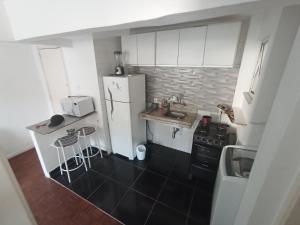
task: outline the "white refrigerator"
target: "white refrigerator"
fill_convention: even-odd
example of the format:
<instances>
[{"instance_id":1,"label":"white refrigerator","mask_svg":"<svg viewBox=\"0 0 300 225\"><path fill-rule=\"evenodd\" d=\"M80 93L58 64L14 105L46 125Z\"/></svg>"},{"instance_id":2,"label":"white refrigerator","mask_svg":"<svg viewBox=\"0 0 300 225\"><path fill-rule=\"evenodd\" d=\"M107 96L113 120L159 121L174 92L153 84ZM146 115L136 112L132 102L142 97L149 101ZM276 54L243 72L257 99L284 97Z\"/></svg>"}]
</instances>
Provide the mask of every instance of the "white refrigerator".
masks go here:
<instances>
[{"instance_id":1,"label":"white refrigerator","mask_svg":"<svg viewBox=\"0 0 300 225\"><path fill-rule=\"evenodd\" d=\"M133 75L115 76L103 76L104 84L104 89L107 113L113 153L116 153L127 157L132 161L136 155L136 145L146 142L146 121L139 118L139 113L145 110L146 105L145 100L145 74L131 74Z\"/></svg>"}]
</instances>

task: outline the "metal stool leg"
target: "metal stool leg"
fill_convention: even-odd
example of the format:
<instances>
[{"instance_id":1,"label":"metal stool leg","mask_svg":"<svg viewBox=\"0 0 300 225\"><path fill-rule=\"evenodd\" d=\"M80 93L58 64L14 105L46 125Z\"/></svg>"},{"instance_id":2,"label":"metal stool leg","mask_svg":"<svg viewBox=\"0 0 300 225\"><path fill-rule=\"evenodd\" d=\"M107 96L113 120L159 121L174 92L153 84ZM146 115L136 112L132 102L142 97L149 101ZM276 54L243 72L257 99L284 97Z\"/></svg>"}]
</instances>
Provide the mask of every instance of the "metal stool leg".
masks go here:
<instances>
[{"instance_id":1,"label":"metal stool leg","mask_svg":"<svg viewBox=\"0 0 300 225\"><path fill-rule=\"evenodd\" d=\"M96 142L96 143L98 146L99 151L101 156L102 159L103 157L102 152L100 144L99 136L97 134L97 130L94 135Z\"/></svg>"},{"instance_id":2,"label":"metal stool leg","mask_svg":"<svg viewBox=\"0 0 300 225\"><path fill-rule=\"evenodd\" d=\"M79 154L81 158L81 161L82 159L86 172L88 170L87 167L84 157L82 151L80 144L78 143Z\"/></svg>"},{"instance_id":3,"label":"metal stool leg","mask_svg":"<svg viewBox=\"0 0 300 225\"><path fill-rule=\"evenodd\" d=\"M85 134L85 132L83 133L84 135L83 140L85 145L86 153L87 151L87 156L89 167L90 169L91 167L90 157L88 156L90 156L89 153L87 142Z\"/></svg>"},{"instance_id":4,"label":"metal stool leg","mask_svg":"<svg viewBox=\"0 0 300 225\"><path fill-rule=\"evenodd\" d=\"M91 143L91 136L90 135L86 138L88 138L88 144L90 151L90 155L93 155L93 151Z\"/></svg>"},{"instance_id":5,"label":"metal stool leg","mask_svg":"<svg viewBox=\"0 0 300 225\"><path fill-rule=\"evenodd\" d=\"M61 161L60 157L59 148L56 147L57 152L58 156L58 158L60 170L61 175L63 175L62 166L61 165Z\"/></svg>"},{"instance_id":6,"label":"metal stool leg","mask_svg":"<svg viewBox=\"0 0 300 225\"><path fill-rule=\"evenodd\" d=\"M71 183L71 180L68 166L64 151L64 148L63 147L61 148L64 160L67 174L69 183Z\"/></svg>"},{"instance_id":7,"label":"metal stool leg","mask_svg":"<svg viewBox=\"0 0 300 225\"><path fill-rule=\"evenodd\" d=\"M93 152L91 142L91 136L89 135L87 136L85 132L85 130L83 130L83 131L85 138L85 139L88 144L87 150L87 152L89 148L90 152L90 155L93 155Z\"/></svg>"},{"instance_id":8,"label":"metal stool leg","mask_svg":"<svg viewBox=\"0 0 300 225\"><path fill-rule=\"evenodd\" d=\"M78 162L77 157L75 151L74 146L72 146L73 155L75 159L76 165L78 165Z\"/></svg>"}]
</instances>

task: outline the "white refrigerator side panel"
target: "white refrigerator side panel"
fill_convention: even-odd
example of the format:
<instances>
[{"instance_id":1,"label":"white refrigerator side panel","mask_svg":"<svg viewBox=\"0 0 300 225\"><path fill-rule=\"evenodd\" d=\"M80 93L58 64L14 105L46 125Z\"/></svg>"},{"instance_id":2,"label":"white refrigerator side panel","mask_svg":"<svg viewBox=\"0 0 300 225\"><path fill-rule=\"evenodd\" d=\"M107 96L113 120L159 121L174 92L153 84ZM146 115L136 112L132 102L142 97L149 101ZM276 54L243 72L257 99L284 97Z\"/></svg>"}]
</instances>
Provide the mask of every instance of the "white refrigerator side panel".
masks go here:
<instances>
[{"instance_id":1,"label":"white refrigerator side panel","mask_svg":"<svg viewBox=\"0 0 300 225\"><path fill-rule=\"evenodd\" d=\"M110 76L112 77L107 76L103 77L104 83L105 100L110 100L122 102L130 102L129 92L128 85L128 77L116 77Z\"/></svg>"},{"instance_id":2,"label":"white refrigerator side panel","mask_svg":"<svg viewBox=\"0 0 300 225\"><path fill-rule=\"evenodd\" d=\"M134 103L141 102L145 103L145 74L140 74L138 75L130 76L128 80L128 85L130 102Z\"/></svg>"},{"instance_id":3,"label":"white refrigerator side panel","mask_svg":"<svg viewBox=\"0 0 300 225\"><path fill-rule=\"evenodd\" d=\"M140 119L139 116L140 112L144 111L145 109L145 102L138 102L136 103L131 103L132 107L131 110L131 114L132 134L132 143L134 151L134 156L136 156L136 152L135 150L137 145L146 143L146 120Z\"/></svg>"},{"instance_id":4,"label":"white refrigerator side panel","mask_svg":"<svg viewBox=\"0 0 300 225\"><path fill-rule=\"evenodd\" d=\"M106 100L106 105L108 117L111 140L112 148L113 153L117 153L124 156L128 157L130 159L134 159L134 153L132 143L132 133L130 117L131 113L131 103L113 102Z\"/></svg>"},{"instance_id":5,"label":"white refrigerator side panel","mask_svg":"<svg viewBox=\"0 0 300 225\"><path fill-rule=\"evenodd\" d=\"M140 75L129 78L129 86L131 102L131 115L132 133L132 137L134 152L134 154L136 154L135 149L137 145L142 143L146 143L146 121L142 119L139 118L139 113L145 110L146 106L145 83L145 75Z\"/></svg>"}]
</instances>

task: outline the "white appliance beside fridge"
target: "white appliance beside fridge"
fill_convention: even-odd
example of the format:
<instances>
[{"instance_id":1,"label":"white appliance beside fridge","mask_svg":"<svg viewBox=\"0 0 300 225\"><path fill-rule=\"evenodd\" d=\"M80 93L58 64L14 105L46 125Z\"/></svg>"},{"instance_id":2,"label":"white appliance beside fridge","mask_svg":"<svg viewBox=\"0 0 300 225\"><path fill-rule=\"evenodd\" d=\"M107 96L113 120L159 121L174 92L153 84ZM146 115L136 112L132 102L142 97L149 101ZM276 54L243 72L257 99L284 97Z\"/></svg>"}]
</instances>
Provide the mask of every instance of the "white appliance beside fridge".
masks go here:
<instances>
[{"instance_id":1,"label":"white appliance beside fridge","mask_svg":"<svg viewBox=\"0 0 300 225\"><path fill-rule=\"evenodd\" d=\"M131 74L133 75L115 76L103 76L106 106L110 132L113 153L116 153L127 157L132 161L136 155L135 147L139 144L146 142L146 121L139 118L139 113L145 110L146 105L145 100L145 74Z\"/></svg>"}]
</instances>

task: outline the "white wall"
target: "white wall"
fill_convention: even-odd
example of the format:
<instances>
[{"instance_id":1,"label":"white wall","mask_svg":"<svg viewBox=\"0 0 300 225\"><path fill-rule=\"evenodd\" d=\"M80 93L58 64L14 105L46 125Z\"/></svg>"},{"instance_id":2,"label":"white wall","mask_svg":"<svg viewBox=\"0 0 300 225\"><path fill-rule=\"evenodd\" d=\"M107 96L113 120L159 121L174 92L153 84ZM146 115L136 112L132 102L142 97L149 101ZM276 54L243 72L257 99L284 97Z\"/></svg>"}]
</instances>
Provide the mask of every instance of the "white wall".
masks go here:
<instances>
[{"instance_id":1,"label":"white wall","mask_svg":"<svg viewBox=\"0 0 300 225\"><path fill-rule=\"evenodd\" d=\"M63 48L63 53L65 62L66 70L69 82L69 86L71 95L85 95L92 96L94 101L95 107L97 113L93 116L89 117L91 123L98 126L100 128L101 132L102 145L103 149L110 151L110 145L109 138L106 134L107 132L104 126L105 122L105 115L103 115L103 107L101 102L101 98L98 81L98 77L96 63L94 47L93 40L92 36L89 35L73 40L73 47L69 48Z\"/></svg>"},{"instance_id":2,"label":"white wall","mask_svg":"<svg viewBox=\"0 0 300 225\"><path fill-rule=\"evenodd\" d=\"M259 52L260 48L260 44L263 39L267 37L272 38L275 30L274 26L277 24L280 17L280 11L277 9L271 9L267 10L260 10L255 14L251 18L248 34L242 59L237 83L233 102L233 106L240 108L243 113L247 123L247 126L236 125L237 135L237 139L238 144L249 146L258 146L262 136L265 127L265 123L255 124L252 123L249 118L249 110L254 104L248 104L243 95L243 92L248 92L249 90L254 70Z\"/></svg>"},{"instance_id":3,"label":"white wall","mask_svg":"<svg viewBox=\"0 0 300 225\"><path fill-rule=\"evenodd\" d=\"M265 124L269 115L270 110L272 106L274 97L282 75L291 45L292 45L298 23L299 11L297 6L293 6L285 9L281 8L273 8L259 12L251 18L251 21L241 66L233 103L233 106L241 108L247 121L248 126L237 126L239 144L254 146L258 146L265 127ZM260 42L266 39L269 40L265 57L265 61L253 100L250 104L244 99L243 92L248 92L253 74L260 47Z\"/></svg>"},{"instance_id":4,"label":"white wall","mask_svg":"<svg viewBox=\"0 0 300 225\"><path fill-rule=\"evenodd\" d=\"M175 149L179 150L184 152L191 153L192 148L193 136L195 130L200 120L200 115L195 122L192 128L188 129L189 128L181 128L177 133L175 139L172 138L173 127L162 123L152 121L148 121L149 127L147 131L147 135L148 139L154 143L169 147Z\"/></svg>"},{"instance_id":5,"label":"white wall","mask_svg":"<svg viewBox=\"0 0 300 225\"><path fill-rule=\"evenodd\" d=\"M294 206L293 204L292 210L286 217L283 224L286 225L294 225L298 223L299 220L300 222L300 196L298 195L296 199L293 199Z\"/></svg>"},{"instance_id":6,"label":"white wall","mask_svg":"<svg viewBox=\"0 0 300 225\"><path fill-rule=\"evenodd\" d=\"M103 108L103 131L105 135L107 145L110 150L111 148L110 135L109 130L109 126L107 116L103 85L103 78L101 78L105 75L108 75L114 72L115 67L116 63L115 58L113 52L116 51L121 51L121 38L119 37L111 37L109 38L95 39L94 42L95 53L97 69L99 86L100 95L102 110Z\"/></svg>"},{"instance_id":7,"label":"white wall","mask_svg":"<svg viewBox=\"0 0 300 225\"><path fill-rule=\"evenodd\" d=\"M15 225L19 224L26 225L37 225L26 201L23 195L16 179L11 168L10 167L8 162L4 155L0 152L0 200L1 204L0 205L0 211L1 225Z\"/></svg>"},{"instance_id":8,"label":"white wall","mask_svg":"<svg viewBox=\"0 0 300 225\"><path fill-rule=\"evenodd\" d=\"M278 87L286 64L287 59L295 37L300 20L300 6L293 6L282 9L275 9L275 13L265 19L266 22L263 27L264 31L264 36L271 34L269 41L270 42L265 56L266 62L262 71L262 76L256 87L256 93L253 100L252 107L249 107L247 115L248 113L249 120L253 123L264 123L267 121L273 102ZM270 31L267 31L269 27Z\"/></svg>"},{"instance_id":9,"label":"white wall","mask_svg":"<svg viewBox=\"0 0 300 225\"><path fill-rule=\"evenodd\" d=\"M7 16L6 11L4 7L3 2L0 2L0 35L0 41L9 41L13 40L13 34L11 30L10 23L9 25L9 20Z\"/></svg>"},{"instance_id":10,"label":"white wall","mask_svg":"<svg viewBox=\"0 0 300 225\"><path fill-rule=\"evenodd\" d=\"M130 0L132 1L114 0L108 1L95 0L87 2L83 1L72 1L72 4L69 0L50 1L26 0L28 1L10 0L4 2L6 8L12 25L14 35L17 40L74 31L92 28L106 27L154 19L170 15L209 9L217 7L236 5L240 3L255 2L255 0L224 0L220 1L194 0L176 0L152 1Z\"/></svg>"},{"instance_id":11,"label":"white wall","mask_svg":"<svg viewBox=\"0 0 300 225\"><path fill-rule=\"evenodd\" d=\"M49 118L50 116L50 111L48 103L48 100L45 89L43 87L32 47L29 45L25 45L12 43L8 44L0 43L0 109L0 147L8 157L15 155L25 150L32 148L33 146L29 133L24 127Z\"/></svg>"},{"instance_id":12,"label":"white wall","mask_svg":"<svg viewBox=\"0 0 300 225\"><path fill-rule=\"evenodd\" d=\"M111 38L95 39L94 42L96 61L97 65L98 75L102 80L102 75L108 75L114 73L114 71L116 63L115 58L113 52L116 51L121 51L121 37L109 37Z\"/></svg>"},{"instance_id":13,"label":"white wall","mask_svg":"<svg viewBox=\"0 0 300 225\"><path fill-rule=\"evenodd\" d=\"M277 93L276 93L273 105L259 148L249 181L235 221L235 225L255 225L260 224L273 225L277 225L281 224L282 218L287 211L287 207L290 207L293 199L299 192L300 183L299 179L300 173L299 129L300 99L300 90L299 86L300 80L299 72L300 68L300 30L298 27L297 35L291 50Z\"/></svg>"}]
</instances>

